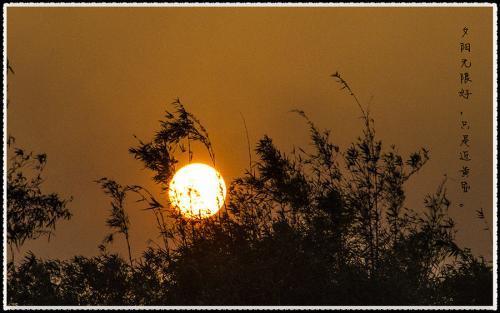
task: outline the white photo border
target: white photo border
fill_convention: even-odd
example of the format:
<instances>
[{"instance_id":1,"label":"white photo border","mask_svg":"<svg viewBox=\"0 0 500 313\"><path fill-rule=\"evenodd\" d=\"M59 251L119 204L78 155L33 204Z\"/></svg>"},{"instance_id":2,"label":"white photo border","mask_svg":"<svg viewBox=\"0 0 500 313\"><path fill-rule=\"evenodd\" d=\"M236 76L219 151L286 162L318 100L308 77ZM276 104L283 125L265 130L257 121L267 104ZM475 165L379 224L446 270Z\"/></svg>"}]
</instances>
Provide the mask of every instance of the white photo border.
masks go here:
<instances>
[{"instance_id":1,"label":"white photo border","mask_svg":"<svg viewBox=\"0 0 500 313\"><path fill-rule=\"evenodd\" d=\"M77 2L57 3L53 2L44 3L30 2L22 2L18 3L4 3L3 8L3 147L4 151L3 160L3 248L3 310L10 310L90 310L94 309L105 310L127 310L132 309L147 310L168 309L166 310L194 309L213 310L217 309L260 310L274 310L278 309L291 310L302 310L306 309L323 310L337 309L342 310L457 310L497 310L497 287L498 283L497 262L497 223L498 197L497 193L498 185L498 145L498 97L497 93L498 83L497 73L498 69L498 48L497 3L477 2L464 3L454 2L435 3L437 2L418 3L414 2L380 3L367 2L363 3L346 2L334 3L293 3L289 2L277 3L211 3L207 2L193 3L174 2L169 4L161 3L129 3L125 2L103 3L95 2L91 3ZM7 305L7 241L6 228L7 214L6 199L7 189L6 183L7 161L7 70L7 11L9 7L119 7L247 7L364 7L402 7L406 8L417 7L491 7L493 15L493 78L496 88L493 88L493 95L492 99L494 108L493 113L493 148L494 153L493 164L493 250L492 256L493 266L493 306L487 306L342 306L11 306Z\"/></svg>"}]
</instances>

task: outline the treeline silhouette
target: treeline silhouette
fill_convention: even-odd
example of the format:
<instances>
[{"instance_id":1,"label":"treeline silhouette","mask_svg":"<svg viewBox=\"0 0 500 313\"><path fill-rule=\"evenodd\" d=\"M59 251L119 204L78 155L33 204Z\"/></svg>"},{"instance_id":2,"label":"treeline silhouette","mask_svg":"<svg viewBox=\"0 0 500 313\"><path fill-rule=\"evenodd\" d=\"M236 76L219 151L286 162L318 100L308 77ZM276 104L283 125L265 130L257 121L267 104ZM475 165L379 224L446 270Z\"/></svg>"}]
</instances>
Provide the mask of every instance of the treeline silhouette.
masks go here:
<instances>
[{"instance_id":1,"label":"treeline silhouette","mask_svg":"<svg viewBox=\"0 0 500 313\"><path fill-rule=\"evenodd\" d=\"M289 154L280 151L268 135L259 140L255 150L258 160L251 162L245 173L230 184L226 203L219 213L209 219L186 219L168 203L164 193L159 201L153 193L138 185L122 185L112 179L102 178L95 181L112 200L107 222L110 232L99 245L100 254L92 257L76 256L68 260L40 259L30 252L16 264L12 259L8 264L7 303L11 305L493 305L493 278L491 265L483 258L474 256L469 249L459 247L456 242L454 221L448 215L449 201L446 195L445 180L437 187L436 192L425 197L422 209L405 208L405 183L429 161L429 151L423 148L405 158L399 154L395 146L385 147L376 136L374 121L343 78L336 72L333 77L353 98L362 113L363 132L344 152L333 143L328 130L321 130L300 110L293 111L303 118L310 132L311 149L296 148ZM19 247L26 240L49 234L58 219L71 217L66 202L55 194L44 196L39 189L40 177L32 183L25 176L28 155L18 148L9 161L8 184L8 244ZM149 141L140 141L128 151L153 173L153 180L164 188L175 172L179 155L186 153L192 158L194 144L202 143L215 166L215 154L207 132L198 119L176 99L173 112L167 111L160 123L160 128ZM140 258L133 259L129 239L131 223L127 213L127 198L144 203L144 209L154 215L161 243L147 248ZM110 251L110 245L118 236L127 242L128 259ZM46 158L41 158L40 164L45 164Z\"/></svg>"}]
</instances>

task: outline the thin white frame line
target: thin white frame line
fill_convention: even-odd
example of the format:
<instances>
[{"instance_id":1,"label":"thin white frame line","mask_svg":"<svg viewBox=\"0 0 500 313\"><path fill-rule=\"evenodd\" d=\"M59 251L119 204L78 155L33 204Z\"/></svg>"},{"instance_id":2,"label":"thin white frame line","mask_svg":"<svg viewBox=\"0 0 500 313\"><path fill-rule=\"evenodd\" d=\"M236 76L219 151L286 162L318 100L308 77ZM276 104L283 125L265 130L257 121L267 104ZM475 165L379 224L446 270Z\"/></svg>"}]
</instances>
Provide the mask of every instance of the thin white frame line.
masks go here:
<instances>
[{"instance_id":1,"label":"thin white frame line","mask_svg":"<svg viewBox=\"0 0 500 313\"><path fill-rule=\"evenodd\" d=\"M460 3L456 2L436 3L414 3L410 2L400 3L356 3L350 2L334 3L239 3L172 3L168 4L154 3L82 3L75 2L67 3L45 3L28 2L24 3L4 3L3 8L3 52L4 60L3 97L4 101L3 112L4 134L3 138L4 150L4 183L3 190L4 244L3 255L4 259L3 304L4 310L57 309L68 310L77 309L127 309L131 308L148 310L153 309L269 309L323 309L368 310L372 309L401 310L468 309L482 309L486 310L497 309L497 285L498 281L497 268L497 175L497 158L498 154L497 147L498 132L497 117L498 101L497 89L493 87L493 129L494 133L493 144L494 151L493 166L493 255L493 306L487 306L7 306L7 259L6 222L7 218L6 197L7 146L6 142L7 126L7 111L6 107L7 95L6 87L7 79L7 55L7 12L6 8L11 7L70 7L83 8L87 7L114 8L126 8L149 7L154 8L163 7L168 8L219 7L290 7L303 8L312 7L317 8L374 7L418 8L422 7L445 8L455 7L459 8L480 7L493 7L493 44L494 48L493 59L493 79L498 87L497 68L497 54L498 50L497 43L498 34L497 23L497 4L480 2L474 3Z\"/></svg>"}]
</instances>

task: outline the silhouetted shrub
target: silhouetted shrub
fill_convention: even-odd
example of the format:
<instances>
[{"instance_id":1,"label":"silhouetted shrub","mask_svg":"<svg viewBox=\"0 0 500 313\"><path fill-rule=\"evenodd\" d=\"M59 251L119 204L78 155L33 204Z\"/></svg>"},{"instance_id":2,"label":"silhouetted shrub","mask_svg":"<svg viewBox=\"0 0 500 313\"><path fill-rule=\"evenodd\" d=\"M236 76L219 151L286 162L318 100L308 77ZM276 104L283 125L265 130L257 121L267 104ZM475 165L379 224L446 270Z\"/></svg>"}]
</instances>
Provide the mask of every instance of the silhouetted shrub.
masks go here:
<instances>
[{"instance_id":1,"label":"silhouetted shrub","mask_svg":"<svg viewBox=\"0 0 500 313\"><path fill-rule=\"evenodd\" d=\"M112 220L107 220L107 225L128 237L129 222L124 210L124 200L127 192L146 204L146 209L154 214L163 246L150 247L133 263L129 252L129 264L101 246L101 255L89 258L76 257L68 261L51 260L42 261L31 255L18 265L9 264L8 304L59 304L96 305L119 304L154 305L492 305L492 267L456 244L454 223L447 213L450 203L446 195L445 180L440 184L434 194L424 197L424 211L405 207L405 183L425 165L429 158L429 151L423 147L405 158L399 154L395 146L386 147L376 137L374 123L345 80L337 73L332 76L352 95L362 114L364 126L362 135L344 152L330 140L330 131L318 129L302 110L293 110L308 124L312 146L311 152L298 148L287 154L279 150L270 137L264 135L255 148L258 160L251 163L245 174L231 183L224 209L214 216L206 219L186 219L169 203L156 200L155 196L142 186L134 185L123 186L109 179L98 180L105 191L112 196ZM167 112L153 140L131 148L130 153L152 171L154 181L164 187L175 172L177 153L188 153L191 161L193 142L200 142L207 150L215 166L215 154L206 130L197 119L176 99L174 113Z\"/></svg>"}]
</instances>

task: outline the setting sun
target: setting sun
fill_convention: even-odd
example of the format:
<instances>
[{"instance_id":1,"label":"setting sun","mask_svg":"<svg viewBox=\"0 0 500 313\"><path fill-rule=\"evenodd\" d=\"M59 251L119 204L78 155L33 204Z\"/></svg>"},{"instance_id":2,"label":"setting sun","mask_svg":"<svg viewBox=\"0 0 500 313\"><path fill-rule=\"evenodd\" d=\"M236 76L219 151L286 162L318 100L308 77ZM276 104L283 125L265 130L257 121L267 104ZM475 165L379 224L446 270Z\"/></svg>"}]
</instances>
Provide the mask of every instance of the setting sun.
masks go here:
<instances>
[{"instance_id":1,"label":"setting sun","mask_svg":"<svg viewBox=\"0 0 500 313\"><path fill-rule=\"evenodd\" d=\"M193 163L185 166L177 171L170 183L169 188L169 197L172 205L181 212L183 216L191 218L206 218L215 214L223 205L226 194L226 187L222 176L213 168L207 165L199 163Z\"/></svg>"}]
</instances>

